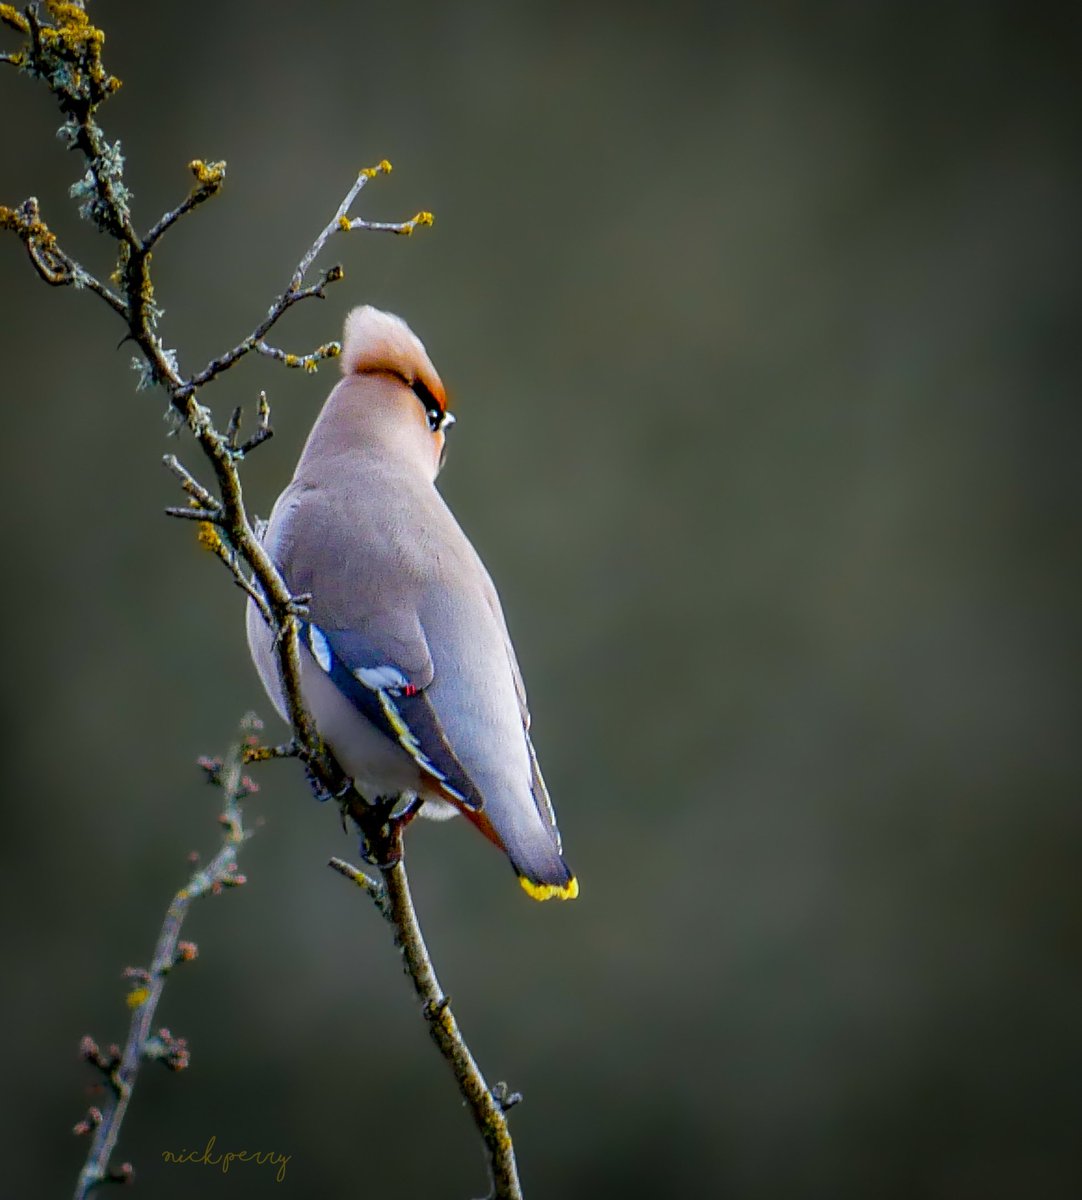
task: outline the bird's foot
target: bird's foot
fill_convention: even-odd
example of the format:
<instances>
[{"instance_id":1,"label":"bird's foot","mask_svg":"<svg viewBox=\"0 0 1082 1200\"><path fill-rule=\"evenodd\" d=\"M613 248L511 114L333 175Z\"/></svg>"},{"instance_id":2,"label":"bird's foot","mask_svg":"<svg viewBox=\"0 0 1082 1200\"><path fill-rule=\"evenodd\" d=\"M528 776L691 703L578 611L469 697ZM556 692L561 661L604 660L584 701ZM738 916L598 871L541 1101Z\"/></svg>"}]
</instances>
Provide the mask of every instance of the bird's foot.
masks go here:
<instances>
[{"instance_id":1,"label":"bird's foot","mask_svg":"<svg viewBox=\"0 0 1082 1200\"><path fill-rule=\"evenodd\" d=\"M403 796L377 799L362 819L357 821L362 833L360 852L367 862L381 870L387 870L397 865L402 859L402 836L406 827L420 812L423 802L414 792Z\"/></svg>"},{"instance_id":2,"label":"bird's foot","mask_svg":"<svg viewBox=\"0 0 1082 1200\"><path fill-rule=\"evenodd\" d=\"M342 803L355 789L351 780L345 780L341 789L336 793L327 789L312 769L308 762L304 762L304 768L306 779L317 801L324 803L332 799Z\"/></svg>"}]
</instances>

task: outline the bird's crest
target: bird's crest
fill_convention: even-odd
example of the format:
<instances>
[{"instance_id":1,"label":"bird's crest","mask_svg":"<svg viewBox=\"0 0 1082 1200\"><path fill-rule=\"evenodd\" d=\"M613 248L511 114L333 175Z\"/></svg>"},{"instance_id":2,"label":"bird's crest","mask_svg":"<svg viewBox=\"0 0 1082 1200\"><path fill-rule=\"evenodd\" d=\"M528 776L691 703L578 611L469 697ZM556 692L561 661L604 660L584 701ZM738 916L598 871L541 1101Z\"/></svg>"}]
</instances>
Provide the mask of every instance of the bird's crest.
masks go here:
<instances>
[{"instance_id":1,"label":"bird's crest","mask_svg":"<svg viewBox=\"0 0 1082 1200\"><path fill-rule=\"evenodd\" d=\"M399 377L428 404L433 401L442 412L447 406L445 389L421 341L400 317L366 305L354 308L345 320L340 366L344 376L371 373L388 373Z\"/></svg>"}]
</instances>

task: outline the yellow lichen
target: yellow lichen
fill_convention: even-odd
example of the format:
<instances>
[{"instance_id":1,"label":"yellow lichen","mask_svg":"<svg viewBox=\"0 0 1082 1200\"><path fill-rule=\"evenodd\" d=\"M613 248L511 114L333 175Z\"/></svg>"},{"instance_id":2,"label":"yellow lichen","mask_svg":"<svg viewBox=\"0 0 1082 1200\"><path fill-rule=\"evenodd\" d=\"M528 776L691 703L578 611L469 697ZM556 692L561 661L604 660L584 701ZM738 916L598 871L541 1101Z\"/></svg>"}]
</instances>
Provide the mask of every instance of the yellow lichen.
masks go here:
<instances>
[{"instance_id":1,"label":"yellow lichen","mask_svg":"<svg viewBox=\"0 0 1082 1200\"><path fill-rule=\"evenodd\" d=\"M286 367L295 367L299 365L300 361L299 357L297 355L290 353L286 353L284 360Z\"/></svg>"},{"instance_id":2,"label":"yellow lichen","mask_svg":"<svg viewBox=\"0 0 1082 1200\"><path fill-rule=\"evenodd\" d=\"M145 309L152 308L154 301L154 289L150 273L150 267L153 256L149 251L140 258L140 270L141 274L138 291L139 304Z\"/></svg>"},{"instance_id":3,"label":"yellow lichen","mask_svg":"<svg viewBox=\"0 0 1082 1200\"><path fill-rule=\"evenodd\" d=\"M220 161L207 163L197 158L188 164L188 168L192 172L201 188L210 190L219 188L224 180L226 167L225 161Z\"/></svg>"},{"instance_id":4,"label":"yellow lichen","mask_svg":"<svg viewBox=\"0 0 1082 1200\"><path fill-rule=\"evenodd\" d=\"M128 264L130 260L130 249L126 243L120 243L118 258L114 271L110 274L110 280L118 287L124 286Z\"/></svg>"},{"instance_id":5,"label":"yellow lichen","mask_svg":"<svg viewBox=\"0 0 1082 1200\"><path fill-rule=\"evenodd\" d=\"M434 222L434 216L431 212L425 211L421 211L408 221L403 223L401 227L394 231L406 236L410 236L417 226L431 226Z\"/></svg>"},{"instance_id":6,"label":"yellow lichen","mask_svg":"<svg viewBox=\"0 0 1082 1200\"><path fill-rule=\"evenodd\" d=\"M198 523L198 542L204 548L214 553L221 554L224 550L220 534L212 523L205 521Z\"/></svg>"},{"instance_id":7,"label":"yellow lichen","mask_svg":"<svg viewBox=\"0 0 1082 1200\"><path fill-rule=\"evenodd\" d=\"M14 6L7 4L0 4L0 21L16 31L22 33L29 33L29 24L27 20Z\"/></svg>"},{"instance_id":8,"label":"yellow lichen","mask_svg":"<svg viewBox=\"0 0 1082 1200\"><path fill-rule=\"evenodd\" d=\"M103 31L91 24L85 11L79 4L50 0L46 7L56 23L56 33L60 41L69 49L77 50L86 47L100 48L104 43L105 35Z\"/></svg>"},{"instance_id":9,"label":"yellow lichen","mask_svg":"<svg viewBox=\"0 0 1082 1200\"><path fill-rule=\"evenodd\" d=\"M126 997L126 1003L130 1010L134 1010L140 1007L146 1002L150 995L150 990L145 986L140 986L129 991Z\"/></svg>"},{"instance_id":10,"label":"yellow lichen","mask_svg":"<svg viewBox=\"0 0 1082 1200\"><path fill-rule=\"evenodd\" d=\"M371 167L362 168L359 174L367 178L372 178L381 173L388 174L393 170L392 165L388 160L384 159L377 164Z\"/></svg>"},{"instance_id":11,"label":"yellow lichen","mask_svg":"<svg viewBox=\"0 0 1082 1200\"><path fill-rule=\"evenodd\" d=\"M101 64L101 54L105 39L104 32L92 24L81 4L47 0L45 7L54 24L38 24L34 45L29 47L31 63L53 81L51 85L56 93L89 104L91 111L106 97L121 86L117 78L107 75ZM0 5L0 21L19 32L30 33L29 21L11 5ZM54 71L61 61L69 65L70 73L63 81ZM20 61L25 61L27 55L19 55Z\"/></svg>"},{"instance_id":12,"label":"yellow lichen","mask_svg":"<svg viewBox=\"0 0 1082 1200\"><path fill-rule=\"evenodd\" d=\"M338 228L345 232L349 232L351 228L351 222L348 216L342 215L338 221Z\"/></svg>"},{"instance_id":13,"label":"yellow lichen","mask_svg":"<svg viewBox=\"0 0 1082 1200\"><path fill-rule=\"evenodd\" d=\"M18 234L26 244L48 253L57 250L57 241L55 235L37 215L37 201L28 201L23 211L12 209L6 206L0 205L0 230L9 230ZM28 217L26 212L27 208L34 215Z\"/></svg>"}]
</instances>

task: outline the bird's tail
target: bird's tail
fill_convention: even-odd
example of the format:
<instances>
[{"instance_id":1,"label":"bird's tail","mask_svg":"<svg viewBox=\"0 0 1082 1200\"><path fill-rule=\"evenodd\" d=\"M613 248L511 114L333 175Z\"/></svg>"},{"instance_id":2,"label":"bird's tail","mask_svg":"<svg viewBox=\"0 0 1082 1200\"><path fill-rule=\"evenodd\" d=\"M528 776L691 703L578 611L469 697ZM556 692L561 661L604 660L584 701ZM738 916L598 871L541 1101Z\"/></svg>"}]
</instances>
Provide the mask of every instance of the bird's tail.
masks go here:
<instances>
[{"instance_id":1,"label":"bird's tail","mask_svg":"<svg viewBox=\"0 0 1082 1200\"><path fill-rule=\"evenodd\" d=\"M569 900L578 897L579 887L577 879L564 860L552 835L538 822L524 829L515 824L498 832L486 811L464 813L490 841L506 853L524 891L532 898L539 901L554 899Z\"/></svg>"}]
</instances>

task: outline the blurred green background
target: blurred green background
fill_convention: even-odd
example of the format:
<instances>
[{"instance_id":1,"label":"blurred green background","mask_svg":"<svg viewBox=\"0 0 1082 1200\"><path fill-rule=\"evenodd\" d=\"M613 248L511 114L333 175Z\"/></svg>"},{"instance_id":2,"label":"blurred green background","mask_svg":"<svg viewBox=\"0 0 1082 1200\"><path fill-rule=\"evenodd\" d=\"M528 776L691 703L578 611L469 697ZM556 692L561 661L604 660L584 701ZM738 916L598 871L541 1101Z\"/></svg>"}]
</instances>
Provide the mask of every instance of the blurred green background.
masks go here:
<instances>
[{"instance_id":1,"label":"blurred green background","mask_svg":"<svg viewBox=\"0 0 1082 1200\"><path fill-rule=\"evenodd\" d=\"M497 578L530 691L537 742L583 893L576 905L531 905L498 855L462 823L413 828L408 848L420 913L444 982L485 1071L526 1093L513 1124L527 1195L543 1197L987 1198L1082 1195L1082 943L1079 709L1079 95L1082 24L1077 5L972 4L697 5L194 3L139 7L101 0L108 64L126 84L101 117L127 154L138 222L145 228L187 191L189 158L228 159L228 189L169 236L155 255L165 338L190 372L252 328L361 166L389 157L396 173L366 190L357 212L381 220L433 209L437 224L408 240L360 234L331 243L347 280L282 323L278 341L298 353L336 335L348 307L367 301L403 314L426 341L460 417L441 486ZM0 239L8 689L4 706L5 1196L67 1195L86 1147L68 1133L88 1102L78 1038L120 1039L127 1024L121 968L145 961L190 849L216 846L216 794L201 784L194 757L223 750L245 709L272 715L245 654L240 593L163 507L179 499L161 454L199 461L187 439L168 440L161 396L137 392L119 322L91 296L43 287L12 236ZM324 861L356 849L290 764L270 764L251 810L266 821L242 857L248 887L198 905L186 930L202 951L168 986L160 1021L192 1042L193 1067L178 1077L148 1066L120 1142L148 1197L306 1195L471 1197L485 1190L479 1147L375 913ZM68 247L107 274L109 257L65 195L81 170L53 136L59 119L42 87L5 69L0 201L36 194ZM231 372L205 395L220 414L268 389L277 435L244 469L252 509L266 515L336 372L307 377L259 361ZM291 1154L284 1184L266 1167L168 1167L161 1152L202 1147L213 1134L219 1147Z\"/></svg>"}]
</instances>

